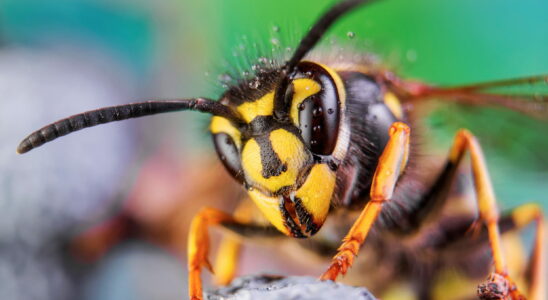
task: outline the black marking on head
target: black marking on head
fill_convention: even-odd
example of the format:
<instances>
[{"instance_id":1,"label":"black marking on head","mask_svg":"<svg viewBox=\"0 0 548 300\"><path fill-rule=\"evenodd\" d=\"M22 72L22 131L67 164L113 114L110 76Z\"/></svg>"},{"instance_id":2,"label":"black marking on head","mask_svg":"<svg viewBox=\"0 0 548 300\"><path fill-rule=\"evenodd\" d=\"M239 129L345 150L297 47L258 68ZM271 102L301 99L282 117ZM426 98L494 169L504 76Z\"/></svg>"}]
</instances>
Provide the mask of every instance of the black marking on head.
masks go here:
<instances>
[{"instance_id":1,"label":"black marking on head","mask_svg":"<svg viewBox=\"0 0 548 300\"><path fill-rule=\"evenodd\" d=\"M274 120L272 116L257 116L249 123L248 128L248 132L243 132L244 138L245 139L250 137L266 135L270 132L277 129L281 128L281 124Z\"/></svg>"},{"instance_id":2,"label":"black marking on head","mask_svg":"<svg viewBox=\"0 0 548 300\"><path fill-rule=\"evenodd\" d=\"M281 162L277 154L273 149L272 144L269 137L271 132L278 129L283 129L297 137L302 143L302 137L300 136L298 128L289 124L283 124L274 119L272 116L258 116L252 120L246 130L242 131L242 133L244 142L249 139L254 138L259 146L261 152L262 176L267 179L273 176L278 176L287 170L287 165Z\"/></svg>"},{"instance_id":3,"label":"black marking on head","mask_svg":"<svg viewBox=\"0 0 548 300\"><path fill-rule=\"evenodd\" d=\"M262 167L262 176L267 179L273 176L278 176L287 170L287 165L284 163L282 163L277 154L273 149L271 142L268 135L262 135L255 138L260 148L261 161Z\"/></svg>"},{"instance_id":4,"label":"black marking on head","mask_svg":"<svg viewBox=\"0 0 548 300\"><path fill-rule=\"evenodd\" d=\"M306 233L310 236L315 234L320 228L320 227L315 224L313 220L313 216L308 212L304 206L303 207L302 200L299 198L295 197L294 200L295 210L301 224L302 225L306 226Z\"/></svg>"},{"instance_id":5,"label":"black marking on head","mask_svg":"<svg viewBox=\"0 0 548 300\"><path fill-rule=\"evenodd\" d=\"M282 106L281 110L278 111L278 115L275 114L273 115L276 120L282 123L289 123L291 122L291 118L289 114L286 112L289 112L291 105L292 102L295 95L295 87L293 81L288 84L288 86L286 90L285 89L284 102L284 106ZM285 113L280 114L279 111L283 111Z\"/></svg>"},{"instance_id":6,"label":"black marking on head","mask_svg":"<svg viewBox=\"0 0 548 300\"><path fill-rule=\"evenodd\" d=\"M247 127L241 130L242 136L242 140L246 141L250 138L268 134L268 133L278 129L283 129L293 134L303 142L301 135L298 128L290 123L282 123L272 117L274 116L257 116L249 123Z\"/></svg>"}]
</instances>

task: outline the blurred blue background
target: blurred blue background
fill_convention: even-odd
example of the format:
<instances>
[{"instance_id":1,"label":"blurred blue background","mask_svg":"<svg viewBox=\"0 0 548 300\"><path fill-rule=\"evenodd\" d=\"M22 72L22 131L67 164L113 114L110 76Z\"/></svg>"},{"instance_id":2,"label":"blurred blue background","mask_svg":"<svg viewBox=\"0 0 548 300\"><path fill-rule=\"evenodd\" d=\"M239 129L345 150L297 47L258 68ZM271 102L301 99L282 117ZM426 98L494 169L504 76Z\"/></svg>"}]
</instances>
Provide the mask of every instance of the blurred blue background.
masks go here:
<instances>
[{"instance_id":1,"label":"blurred blue background","mask_svg":"<svg viewBox=\"0 0 548 300\"><path fill-rule=\"evenodd\" d=\"M183 264L174 256L147 242L133 241L119 247L105 260L94 266L81 266L67 259L66 242L74 236L76 230L115 213L131 189L140 167L148 157L162 149L187 157L198 157L212 150L207 133L207 117L192 113L164 115L98 127L63 139L21 157L14 154L17 143L32 130L65 116L98 107L144 99L205 96L217 98L222 90L217 79L229 66L240 63L247 50L240 46L256 43L267 51L274 46L273 39L280 38L283 47L293 47L312 23L333 1L294 1L212 0L206 1L54 0L3 0L0 4L0 210L0 299L180 299L186 292ZM420 1L386 0L356 11L337 24L325 40L324 45L333 37L377 54L403 76L440 84L456 84L548 73L548 2L542 0L508 1ZM536 201L548 209L548 148L547 125L513 113L452 106L442 106L426 118L423 123L431 128L430 145L444 154L456 130L461 127L470 128L483 142L497 193L503 208L510 208L529 201ZM349 31L356 36L348 39Z\"/></svg>"}]
</instances>

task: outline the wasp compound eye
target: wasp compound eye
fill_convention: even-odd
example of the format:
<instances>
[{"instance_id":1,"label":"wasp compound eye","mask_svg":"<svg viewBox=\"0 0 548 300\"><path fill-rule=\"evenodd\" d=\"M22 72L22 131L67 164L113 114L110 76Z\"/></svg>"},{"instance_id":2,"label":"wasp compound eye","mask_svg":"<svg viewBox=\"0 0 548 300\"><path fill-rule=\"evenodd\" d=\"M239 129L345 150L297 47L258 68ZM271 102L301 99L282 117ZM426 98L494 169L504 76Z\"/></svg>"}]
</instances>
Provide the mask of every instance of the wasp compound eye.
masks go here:
<instances>
[{"instance_id":1,"label":"wasp compound eye","mask_svg":"<svg viewBox=\"0 0 548 300\"><path fill-rule=\"evenodd\" d=\"M318 93L313 94L298 105L298 125L303 139L308 148L315 154L324 155L331 155L336 145L338 135L340 118L340 102L336 84L328 71L318 64L307 62L302 62L297 66L298 72L297 78L309 78L318 83L321 88Z\"/></svg>"},{"instance_id":2,"label":"wasp compound eye","mask_svg":"<svg viewBox=\"0 0 548 300\"><path fill-rule=\"evenodd\" d=\"M239 151L232 137L225 133L218 133L213 135L213 140L216 151L220 159L225 167L233 177L241 183L244 181L243 171L242 171L240 155Z\"/></svg>"}]
</instances>

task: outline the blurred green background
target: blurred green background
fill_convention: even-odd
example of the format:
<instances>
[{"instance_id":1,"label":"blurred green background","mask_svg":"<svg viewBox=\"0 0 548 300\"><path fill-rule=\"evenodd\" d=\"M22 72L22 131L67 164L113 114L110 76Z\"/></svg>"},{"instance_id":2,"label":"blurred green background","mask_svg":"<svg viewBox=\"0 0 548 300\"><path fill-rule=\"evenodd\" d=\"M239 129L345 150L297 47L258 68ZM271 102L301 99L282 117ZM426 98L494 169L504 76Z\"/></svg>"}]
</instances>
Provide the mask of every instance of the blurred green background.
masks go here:
<instances>
[{"instance_id":1,"label":"blurred green background","mask_svg":"<svg viewBox=\"0 0 548 300\"><path fill-rule=\"evenodd\" d=\"M58 0L52 1L30 0L2 0L0 4L0 49L72 49L77 52L87 48L114 61L126 68L140 99L167 97L219 96L221 89L217 78L231 65L240 63L247 50L256 53L247 47L256 43L268 53L273 46L272 38L280 38L282 48L295 46L299 38L325 9L337 1L328 0L272 1L240 0L176 1L112 0ZM335 36L340 42L337 46L348 43L376 53L402 76L439 84L459 84L548 73L548 2L544 0L434 1L386 0L361 8L340 21L328 34L323 44ZM548 125L510 112L446 105L423 120L432 130L426 142L443 151L448 148L455 131L462 126L471 129L483 143L497 194L504 209L531 201L541 203L548 211ZM168 140L189 155L196 155L205 147L212 151L206 128L207 117L196 114L170 114L139 126L144 136L140 154L145 157ZM347 35L350 31L355 35L351 40ZM126 103L136 99L121 99Z\"/></svg>"}]
</instances>

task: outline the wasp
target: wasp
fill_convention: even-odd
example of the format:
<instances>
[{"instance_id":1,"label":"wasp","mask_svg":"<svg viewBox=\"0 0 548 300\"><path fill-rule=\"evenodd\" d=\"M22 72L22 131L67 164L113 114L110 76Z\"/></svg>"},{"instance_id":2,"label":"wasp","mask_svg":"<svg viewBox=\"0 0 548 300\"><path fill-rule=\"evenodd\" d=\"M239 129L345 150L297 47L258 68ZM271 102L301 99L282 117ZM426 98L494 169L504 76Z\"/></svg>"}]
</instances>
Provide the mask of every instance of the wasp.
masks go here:
<instances>
[{"instance_id":1,"label":"wasp","mask_svg":"<svg viewBox=\"0 0 548 300\"><path fill-rule=\"evenodd\" d=\"M479 259L476 268L488 270L493 265L488 278L476 288L481 299L540 299L546 295L543 213L536 204L523 205L506 214L499 213L483 151L478 139L466 128L457 132L447 158L431 164L421 160L421 145L414 142L420 130L416 124L416 105L434 99L477 105L499 106L542 118L548 115L548 94L503 94L490 91L496 88L548 82L548 75L449 87L440 87L422 82L402 79L393 72L363 56L330 57L315 54L312 50L336 21L370 0L346 0L332 6L310 29L287 60L277 66L265 65L255 70L254 76L227 88L218 100L203 98L149 101L102 108L68 117L37 130L20 143L17 152L24 153L62 136L91 126L161 113L188 110L211 114L210 130L216 153L229 174L245 188L247 196L267 221L267 225L255 221L255 216L238 211L232 215L214 208L204 208L192 219L188 241L189 298L202 299L201 268L212 268L208 260L210 227L222 227L246 238L277 238L281 235L308 241L300 243L303 247L325 256L332 256L328 269L320 276L320 280L335 280L359 262L355 259L362 248L366 257L373 257L377 266L364 269L361 277L373 278L370 289L382 294L389 277L408 278L420 299L432 299L431 283L444 265L466 265L467 254L485 243L492 250L489 262ZM536 224L534 244L526 283L519 284L509 275L507 261L501 239L502 233L521 229L532 223ZM477 213L471 217L441 214L440 208L455 198L459 169L467 164L473 178L473 190ZM217 273L223 282L229 282L236 267L238 241L225 240ZM381 269L388 262L402 266L388 276ZM472 227L475 234L468 234Z\"/></svg>"}]
</instances>

